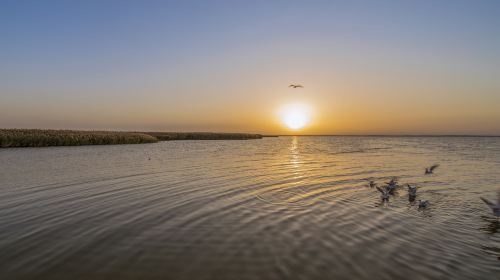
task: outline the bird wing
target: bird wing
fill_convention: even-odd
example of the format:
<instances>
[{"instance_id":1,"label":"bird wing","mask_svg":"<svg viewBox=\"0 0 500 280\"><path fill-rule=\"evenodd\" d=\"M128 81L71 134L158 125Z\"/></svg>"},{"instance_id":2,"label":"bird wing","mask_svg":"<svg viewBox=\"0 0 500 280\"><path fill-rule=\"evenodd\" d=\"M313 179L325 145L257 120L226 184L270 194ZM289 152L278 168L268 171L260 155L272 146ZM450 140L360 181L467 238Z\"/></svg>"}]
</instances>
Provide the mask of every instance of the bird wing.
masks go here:
<instances>
[{"instance_id":1,"label":"bird wing","mask_svg":"<svg viewBox=\"0 0 500 280\"><path fill-rule=\"evenodd\" d=\"M438 167L439 167L439 164L436 164L432 166L428 169L431 171L431 172Z\"/></svg>"},{"instance_id":2,"label":"bird wing","mask_svg":"<svg viewBox=\"0 0 500 280\"><path fill-rule=\"evenodd\" d=\"M296 85L291 84L287 87L291 88L289 87L294 87Z\"/></svg>"},{"instance_id":3,"label":"bird wing","mask_svg":"<svg viewBox=\"0 0 500 280\"><path fill-rule=\"evenodd\" d=\"M383 194L385 194L385 191L384 190L377 186L376 185L376 189Z\"/></svg>"},{"instance_id":4,"label":"bird wing","mask_svg":"<svg viewBox=\"0 0 500 280\"><path fill-rule=\"evenodd\" d=\"M296 87L304 88L303 87L302 85L296 85Z\"/></svg>"},{"instance_id":5,"label":"bird wing","mask_svg":"<svg viewBox=\"0 0 500 280\"><path fill-rule=\"evenodd\" d=\"M397 178L395 177L393 177L389 182L386 182L384 183L388 185L395 184L397 183Z\"/></svg>"},{"instance_id":6,"label":"bird wing","mask_svg":"<svg viewBox=\"0 0 500 280\"><path fill-rule=\"evenodd\" d=\"M479 198L486 204L491 207L494 207L495 205L496 204L491 201L485 198L481 197Z\"/></svg>"}]
</instances>

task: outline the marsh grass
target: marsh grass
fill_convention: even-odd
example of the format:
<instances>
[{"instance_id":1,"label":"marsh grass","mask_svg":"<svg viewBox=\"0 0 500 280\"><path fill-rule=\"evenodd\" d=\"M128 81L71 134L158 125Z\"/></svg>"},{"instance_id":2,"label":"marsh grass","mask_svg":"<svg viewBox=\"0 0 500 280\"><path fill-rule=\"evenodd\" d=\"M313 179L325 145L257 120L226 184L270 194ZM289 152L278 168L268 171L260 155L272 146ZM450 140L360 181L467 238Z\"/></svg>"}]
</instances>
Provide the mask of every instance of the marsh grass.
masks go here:
<instances>
[{"instance_id":1,"label":"marsh grass","mask_svg":"<svg viewBox=\"0 0 500 280\"><path fill-rule=\"evenodd\" d=\"M181 133L173 132L147 132L147 134L151 135L157 138L161 141L184 140L238 140L257 139L261 139L262 135L258 134L240 133L221 133L199 132L185 132Z\"/></svg>"},{"instance_id":2,"label":"marsh grass","mask_svg":"<svg viewBox=\"0 0 500 280\"><path fill-rule=\"evenodd\" d=\"M144 133L130 132L93 131L58 130L23 129L0 129L0 147L4 148L9 147L34 147L59 146L101 145L153 143L159 140L155 137Z\"/></svg>"},{"instance_id":3,"label":"marsh grass","mask_svg":"<svg viewBox=\"0 0 500 280\"><path fill-rule=\"evenodd\" d=\"M187 140L236 140L259 139L263 136L259 134L237 133L220 133L198 132L185 132L181 133L171 132L124 132L102 131L53 130L31 129L0 129L0 148L17 147L35 147L58 146L104 145L121 144L130 144L153 143L160 141Z\"/></svg>"}]
</instances>

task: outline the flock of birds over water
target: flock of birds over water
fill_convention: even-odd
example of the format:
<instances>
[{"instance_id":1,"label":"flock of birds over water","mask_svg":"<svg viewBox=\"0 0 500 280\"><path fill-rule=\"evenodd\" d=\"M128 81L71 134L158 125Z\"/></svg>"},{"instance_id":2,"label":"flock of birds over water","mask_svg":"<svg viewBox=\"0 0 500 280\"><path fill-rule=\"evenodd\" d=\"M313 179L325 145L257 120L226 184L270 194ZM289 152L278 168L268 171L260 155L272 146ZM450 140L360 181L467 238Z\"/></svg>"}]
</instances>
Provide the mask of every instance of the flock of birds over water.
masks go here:
<instances>
[{"instance_id":1,"label":"flock of birds over water","mask_svg":"<svg viewBox=\"0 0 500 280\"><path fill-rule=\"evenodd\" d=\"M373 180L369 182L369 188L376 188L381 194L381 198L383 202L388 201L391 195L395 194L396 189L403 187L398 184L398 180L394 176L390 181L385 183L385 186L379 187L377 183ZM480 198L485 204L489 206L493 213L493 215L497 217L497 219L500 218L500 190L498 193L497 201L495 202L485 198L481 197ZM408 184L406 184L409 200L410 202L414 202L416 198L417 194L417 186ZM419 199L417 200L419 209L423 209L428 207L430 203L428 200ZM436 164L425 169L425 175L429 175L434 173L434 170L440 166Z\"/></svg>"},{"instance_id":2,"label":"flock of birds over water","mask_svg":"<svg viewBox=\"0 0 500 280\"><path fill-rule=\"evenodd\" d=\"M375 181L369 181L369 188L376 188L381 194L382 201L388 201L391 195L394 195L396 189L402 187L398 183L397 178L393 177L389 182L386 182L384 187L379 187ZM498 218L500 218L500 190L498 193L497 201L495 202L482 197L479 198L490 207L494 215ZM416 198L417 194L417 186L408 184L406 184L407 189L410 202L414 202ZM426 208L430 204L428 200L418 199L418 208L421 209ZM433 174L434 170L440 165L436 164L425 169L425 175ZM291 84L287 87L295 89L298 88L303 88L304 86L300 84Z\"/></svg>"}]
</instances>

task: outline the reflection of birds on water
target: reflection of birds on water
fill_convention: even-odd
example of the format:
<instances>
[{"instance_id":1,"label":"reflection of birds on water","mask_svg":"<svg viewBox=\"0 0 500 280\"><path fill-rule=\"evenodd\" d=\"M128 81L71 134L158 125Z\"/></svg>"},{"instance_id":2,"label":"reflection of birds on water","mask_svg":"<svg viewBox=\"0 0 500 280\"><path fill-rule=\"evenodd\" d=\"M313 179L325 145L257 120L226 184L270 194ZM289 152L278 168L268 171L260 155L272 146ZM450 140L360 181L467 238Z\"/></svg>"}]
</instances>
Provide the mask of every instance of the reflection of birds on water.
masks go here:
<instances>
[{"instance_id":1,"label":"reflection of birds on water","mask_svg":"<svg viewBox=\"0 0 500 280\"><path fill-rule=\"evenodd\" d=\"M388 190L380 188L381 187L376 186L376 189L381 193L381 197L384 201L388 200L390 195L388 191Z\"/></svg>"},{"instance_id":2,"label":"reflection of birds on water","mask_svg":"<svg viewBox=\"0 0 500 280\"><path fill-rule=\"evenodd\" d=\"M431 167L425 169L425 174L433 174L433 172L438 166L439 168L439 164L434 164L436 165L432 165Z\"/></svg>"},{"instance_id":3,"label":"reflection of birds on water","mask_svg":"<svg viewBox=\"0 0 500 280\"><path fill-rule=\"evenodd\" d=\"M496 257L497 257L498 260L500 260L500 248L489 246L481 246L481 247L483 251Z\"/></svg>"},{"instance_id":4,"label":"reflection of birds on water","mask_svg":"<svg viewBox=\"0 0 500 280\"><path fill-rule=\"evenodd\" d=\"M494 235L499 233L500 231L500 221L498 218L494 218L489 215L487 216L482 214L481 218L486 224L480 228L479 229L487 234ZM482 246L482 249L487 253L496 256L500 261L500 247L492 246ZM500 193L499 191L499 195L500 197Z\"/></svg>"},{"instance_id":5,"label":"reflection of birds on water","mask_svg":"<svg viewBox=\"0 0 500 280\"><path fill-rule=\"evenodd\" d=\"M490 207L493 212L493 216L494 214L498 219L500 216L500 192L499 190L496 203L492 201L482 197L480 197L481 200Z\"/></svg>"},{"instance_id":6,"label":"reflection of birds on water","mask_svg":"<svg viewBox=\"0 0 500 280\"><path fill-rule=\"evenodd\" d=\"M428 200L418 200L419 204L418 207L421 208L426 208L429 204Z\"/></svg>"},{"instance_id":7,"label":"reflection of birds on water","mask_svg":"<svg viewBox=\"0 0 500 280\"><path fill-rule=\"evenodd\" d=\"M299 84L291 84L287 87L292 88L303 88L303 86Z\"/></svg>"},{"instance_id":8,"label":"reflection of birds on water","mask_svg":"<svg viewBox=\"0 0 500 280\"><path fill-rule=\"evenodd\" d=\"M499 219L492 218L491 216L481 216L481 219L487 223L486 225L480 228L480 230L490 234L495 234L499 232L500 228L500 223Z\"/></svg>"}]
</instances>

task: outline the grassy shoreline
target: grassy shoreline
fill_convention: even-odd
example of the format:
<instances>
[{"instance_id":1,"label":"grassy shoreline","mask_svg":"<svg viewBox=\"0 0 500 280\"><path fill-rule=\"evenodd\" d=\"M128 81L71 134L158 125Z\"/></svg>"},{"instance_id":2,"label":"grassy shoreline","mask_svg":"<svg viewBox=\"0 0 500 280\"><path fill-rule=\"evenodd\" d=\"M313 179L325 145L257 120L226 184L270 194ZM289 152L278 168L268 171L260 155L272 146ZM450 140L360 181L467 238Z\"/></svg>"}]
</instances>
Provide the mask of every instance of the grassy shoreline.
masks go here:
<instances>
[{"instance_id":1,"label":"grassy shoreline","mask_svg":"<svg viewBox=\"0 0 500 280\"><path fill-rule=\"evenodd\" d=\"M238 140L261 139L262 135L258 134L238 133L221 133L199 132L178 132L180 133L174 132L144 132L147 134L156 137L160 141L186 140Z\"/></svg>"},{"instance_id":2,"label":"grassy shoreline","mask_svg":"<svg viewBox=\"0 0 500 280\"><path fill-rule=\"evenodd\" d=\"M155 143L159 141L188 140L236 140L259 139L263 137L259 134L233 133L201 133L197 132L193 133L155 132L133 132L111 131L90 131L68 130L53 130L31 129L0 129L0 148L19 147L36 147L59 146L105 145L130 144L134 144Z\"/></svg>"}]
</instances>

